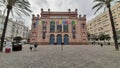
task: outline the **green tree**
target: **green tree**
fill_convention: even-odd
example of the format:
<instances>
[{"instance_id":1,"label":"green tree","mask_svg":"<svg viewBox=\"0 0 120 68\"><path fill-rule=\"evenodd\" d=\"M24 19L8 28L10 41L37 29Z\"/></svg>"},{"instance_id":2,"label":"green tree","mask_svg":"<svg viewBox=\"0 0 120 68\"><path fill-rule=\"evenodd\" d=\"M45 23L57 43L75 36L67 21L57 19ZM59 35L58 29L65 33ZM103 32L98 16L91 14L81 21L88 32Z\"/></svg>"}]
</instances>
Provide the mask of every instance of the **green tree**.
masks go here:
<instances>
[{"instance_id":1,"label":"green tree","mask_svg":"<svg viewBox=\"0 0 120 68\"><path fill-rule=\"evenodd\" d=\"M119 45L120 43L120 30L116 31L117 33L117 38Z\"/></svg>"},{"instance_id":2,"label":"green tree","mask_svg":"<svg viewBox=\"0 0 120 68\"><path fill-rule=\"evenodd\" d=\"M108 40L108 42L111 38L109 34L105 34L103 33L98 36L99 40Z\"/></svg>"},{"instance_id":3,"label":"green tree","mask_svg":"<svg viewBox=\"0 0 120 68\"><path fill-rule=\"evenodd\" d=\"M90 42L91 39L91 35L88 31L87 33L87 37Z\"/></svg>"},{"instance_id":4,"label":"green tree","mask_svg":"<svg viewBox=\"0 0 120 68\"><path fill-rule=\"evenodd\" d=\"M105 39L105 35L103 33L99 35L98 38L99 40L104 41Z\"/></svg>"},{"instance_id":5,"label":"green tree","mask_svg":"<svg viewBox=\"0 0 120 68\"><path fill-rule=\"evenodd\" d=\"M109 34L106 34L105 36L105 40L108 40L108 42L111 38Z\"/></svg>"},{"instance_id":6,"label":"green tree","mask_svg":"<svg viewBox=\"0 0 120 68\"><path fill-rule=\"evenodd\" d=\"M7 9L6 19L5 17L4 28L3 28L2 37L1 37L1 47L0 47L0 51L2 51L3 50L3 42L4 42L5 34L6 34L6 28L7 28L8 19L11 11L11 14L13 15L13 11L15 11L17 13L17 15L21 16L23 14L27 15L27 16L30 16L30 14L29 13L32 11L30 10L30 3L27 0L2 0L0 1L0 4L4 4L6 6L6 9ZM14 10L13 10L14 9Z\"/></svg>"},{"instance_id":7,"label":"green tree","mask_svg":"<svg viewBox=\"0 0 120 68\"><path fill-rule=\"evenodd\" d=\"M120 30L116 31L117 33L117 40L119 40L120 38Z\"/></svg>"},{"instance_id":8,"label":"green tree","mask_svg":"<svg viewBox=\"0 0 120 68\"><path fill-rule=\"evenodd\" d=\"M105 44L105 41L109 41L111 38L109 34L105 34L103 33L99 35L98 38L100 41L104 41Z\"/></svg>"},{"instance_id":9,"label":"green tree","mask_svg":"<svg viewBox=\"0 0 120 68\"><path fill-rule=\"evenodd\" d=\"M98 36L93 34L92 33L91 38L93 41L98 41Z\"/></svg>"},{"instance_id":10,"label":"green tree","mask_svg":"<svg viewBox=\"0 0 120 68\"><path fill-rule=\"evenodd\" d=\"M115 0L94 0L94 2L98 3L92 7L94 8L91 9L93 9L97 8L95 12L95 13L101 9L103 7L107 7L109 14L111 24L113 36L114 41L115 45L115 49L118 50L119 50L119 46L118 45L116 32L115 28L112 14L111 9L111 2Z\"/></svg>"}]
</instances>

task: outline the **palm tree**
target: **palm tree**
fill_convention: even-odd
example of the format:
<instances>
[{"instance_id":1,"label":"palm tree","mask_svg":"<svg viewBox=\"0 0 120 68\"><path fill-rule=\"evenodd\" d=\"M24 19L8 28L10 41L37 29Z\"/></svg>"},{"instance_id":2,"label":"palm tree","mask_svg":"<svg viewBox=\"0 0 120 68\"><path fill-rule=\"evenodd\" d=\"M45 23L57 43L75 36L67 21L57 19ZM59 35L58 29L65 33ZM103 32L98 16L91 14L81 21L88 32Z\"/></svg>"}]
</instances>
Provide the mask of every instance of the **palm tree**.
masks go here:
<instances>
[{"instance_id":1,"label":"palm tree","mask_svg":"<svg viewBox=\"0 0 120 68\"><path fill-rule=\"evenodd\" d=\"M5 36L7 26L8 20L10 13L10 11L13 16L13 11L14 11L18 14L16 15L22 16L20 15L24 14L28 16L30 16L29 12L30 13L31 12L30 7L30 3L26 0L4 0L0 1L0 2L5 5L7 10L7 14L5 19L4 26L1 39L1 45L0 49L1 53L3 49L3 44Z\"/></svg>"},{"instance_id":2,"label":"palm tree","mask_svg":"<svg viewBox=\"0 0 120 68\"><path fill-rule=\"evenodd\" d=\"M107 7L109 14L111 24L113 35L113 37L115 45L115 49L118 50L119 50L117 39L116 31L115 28L112 14L111 9L111 2L115 1L113 0L95 0L92 2L97 2L97 4L93 6L93 8L91 9L93 9L97 8L95 13L101 9L103 7Z\"/></svg>"}]
</instances>

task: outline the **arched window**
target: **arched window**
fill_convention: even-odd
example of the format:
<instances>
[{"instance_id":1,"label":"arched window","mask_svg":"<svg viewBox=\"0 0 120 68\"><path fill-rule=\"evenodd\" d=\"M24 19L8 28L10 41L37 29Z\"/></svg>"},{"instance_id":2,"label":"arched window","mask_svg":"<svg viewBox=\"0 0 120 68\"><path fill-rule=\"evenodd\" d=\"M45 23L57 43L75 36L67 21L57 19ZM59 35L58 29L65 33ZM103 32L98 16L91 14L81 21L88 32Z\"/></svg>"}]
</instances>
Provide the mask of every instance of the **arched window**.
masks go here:
<instances>
[{"instance_id":1,"label":"arched window","mask_svg":"<svg viewBox=\"0 0 120 68\"><path fill-rule=\"evenodd\" d=\"M68 25L66 21L65 22L63 26L64 32L68 32Z\"/></svg>"},{"instance_id":2,"label":"arched window","mask_svg":"<svg viewBox=\"0 0 120 68\"><path fill-rule=\"evenodd\" d=\"M42 26L43 24L42 29L43 27L43 33L42 38L45 39L46 38L46 34L47 26L47 22L46 21L42 21Z\"/></svg>"},{"instance_id":3,"label":"arched window","mask_svg":"<svg viewBox=\"0 0 120 68\"><path fill-rule=\"evenodd\" d=\"M50 24L50 32L55 32L55 21L51 21Z\"/></svg>"},{"instance_id":4,"label":"arched window","mask_svg":"<svg viewBox=\"0 0 120 68\"><path fill-rule=\"evenodd\" d=\"M64 32L68 32L68 25L64 25Z\"/></svg>"},{"instance_id":5,"label":"arched window","mask_svg":"<svg viewBox=\"0 0 120 68\"><path fill-rule=\"evenodd\" d=\"M50 39L50 44L54 44L55 40L55 36L52 34L51 33L50 37L49 41Z\"/></svg>"},{"instance_id":6,"label":"arched window","mask_svg":"<svg viewBox=\"0 0 120 68\"><path fill-rule=\"evenodd\" d=\"M46 21L42 21L42 26L43 24L42 29L43 27L43 32L46 32L47 28L47 22Z\"/></svg>"},{"instance_id":7,"label":"arched window","mask_svg":"<svg viewBox=\"0 0 120 68\"><path fill-rule=\"evenodd\" d=\"M45 39L46 37L46 33L44 31L43 34L42 38Z\"/></svg>"},{"instance_id":8,"label":"arched window","mask_svg":"<svg viewBox=\"0 0 120 68\"><path fill-rule=\"evenodd\" d=\"M75 25L72 25L72 29L73 39L77 38L76 37L75 32L76 34L76 30Z\"/></svg>"},{"instance_id":9,"label":"arched window","mask_svg":"<svg viewBox=\"0 0 120 68\"><path fill-rule=\"evenodd\" d=\"M85 28L85 24L82 24L82 28L84 29Z\"/></svg>"},{"instance_id":10,"label":"arched window","mask_svg":"<svg viewBox=\"0 0 120 68\"><path fill-rule=\"evenodd\" d=\"M61 46L62 42L62 35L58 34L57 37L57 44L60 44Z\"/></svg>"},{"instance_id":11,"label":"arched window","mask_svg":"<svg viewBox=\"0 0 120 68\"><path fill-rule=\"evenodd\" d=\"M57 25L57 32L62 32L62 24L58 24L60 25Z\"/></svg>"},{"instance_id":12,"label":"arched window","mask_svg":"<svg viewBox=\"0 0 120 68\"><path fill-rule=\"evenodd\" d=\"M64 36L64 44L69 44L69 37L66 33Z\"/></svg>"}]
</instances>

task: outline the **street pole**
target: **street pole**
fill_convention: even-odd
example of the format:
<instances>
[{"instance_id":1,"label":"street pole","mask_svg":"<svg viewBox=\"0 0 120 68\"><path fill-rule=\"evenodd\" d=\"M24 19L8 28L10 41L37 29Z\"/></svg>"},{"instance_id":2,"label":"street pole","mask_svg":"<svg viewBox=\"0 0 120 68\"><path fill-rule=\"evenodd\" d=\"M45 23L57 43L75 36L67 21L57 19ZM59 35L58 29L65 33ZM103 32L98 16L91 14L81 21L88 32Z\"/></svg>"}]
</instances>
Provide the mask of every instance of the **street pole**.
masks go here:
<instances>
[{"instance_id":1,"label":"street pole","mask_svg":"<svg viewBox=\"0 0 120 68\"><path fill-rule=\"evenodd\" d=\"M63 51L63 44L61 44L61 51Z\"/></svg>"}]
</instances>

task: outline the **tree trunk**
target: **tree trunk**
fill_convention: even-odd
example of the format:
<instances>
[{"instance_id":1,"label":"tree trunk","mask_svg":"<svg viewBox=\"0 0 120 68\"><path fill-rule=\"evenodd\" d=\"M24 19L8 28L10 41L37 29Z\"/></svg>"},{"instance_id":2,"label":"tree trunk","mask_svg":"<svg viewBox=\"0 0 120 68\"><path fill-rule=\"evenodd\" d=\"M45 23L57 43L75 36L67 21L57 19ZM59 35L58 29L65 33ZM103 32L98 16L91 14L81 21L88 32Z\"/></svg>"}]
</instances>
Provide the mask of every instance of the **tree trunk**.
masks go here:
<instances>
[{"instance_id":1,"label":"tree trunk","mask_svg":"<svg viewBox=\"0 0 120 68\"><path fill-rule=\"evenodd\" d=\"M110 7L108 7L110 19L112 29L114 42L115 46L115 49L118 50L119 50L117 39L117 37L115 27L113 19L112 14Z\"/></svg>"},{"instance_id":2,"label":"tree trunk","mask_svg":"<svg viewBox=\"0 0 120 68\"><path fill-rule=\"evenodd\" d=\"M3 49L3 46L5 35L7 27L8 20L10 11L12 9L8 9L7 11L7 15L5 19L4 26L1 39L1 45L0 50L2 53Z\"/></svg>"}]
</instances>

